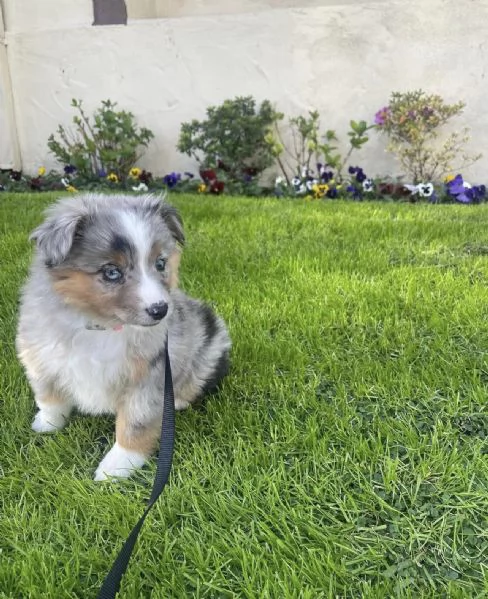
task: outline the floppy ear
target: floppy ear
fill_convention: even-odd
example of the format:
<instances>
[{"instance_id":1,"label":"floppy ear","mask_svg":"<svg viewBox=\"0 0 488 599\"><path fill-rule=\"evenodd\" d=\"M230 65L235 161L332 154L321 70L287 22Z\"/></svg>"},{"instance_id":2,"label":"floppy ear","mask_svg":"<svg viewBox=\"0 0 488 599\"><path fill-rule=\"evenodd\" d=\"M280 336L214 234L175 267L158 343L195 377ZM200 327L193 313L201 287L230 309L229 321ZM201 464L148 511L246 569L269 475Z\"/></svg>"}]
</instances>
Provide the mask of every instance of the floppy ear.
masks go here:
<instances>
[{"instance_id":1,"label":"floppy ear","mask_svg":"<svg viewBox=\"0 0 488 599\"><path fill-rule=\"evenodd\" d=\"M183 227L183 223L180 215L178 211L173 207L163 202L160 209L160 215L165 223L169 229L173 237L179 244L183 246L185 242L185 239Z\"/></svg>"},{"instance_id":2,"label":"floppy ear","mask_svg":"<svg viewBox=\"0 0 488 599\"><path fill-rule=\"evenodd\" d=\"M43 223L32 232L29 239L35 241L38 249L45 259L45 264L50 267L60 265L68 256L73 244L75 237L80 231L84 221L85 215L79 211L71 210L63 213L52 211L50 215Z\"/></svg>"}]
</instances>

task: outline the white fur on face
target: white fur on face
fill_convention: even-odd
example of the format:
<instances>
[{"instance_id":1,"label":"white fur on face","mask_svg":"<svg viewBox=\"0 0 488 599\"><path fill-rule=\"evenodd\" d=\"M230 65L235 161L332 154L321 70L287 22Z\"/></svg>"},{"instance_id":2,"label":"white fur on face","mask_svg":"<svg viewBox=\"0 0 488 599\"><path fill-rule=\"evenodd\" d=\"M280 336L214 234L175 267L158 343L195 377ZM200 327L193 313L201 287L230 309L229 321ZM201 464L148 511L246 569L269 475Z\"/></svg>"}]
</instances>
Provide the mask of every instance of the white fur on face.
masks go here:
<instances>
[{"instance_id":1,"label":"white fur on face","mask_svg":"<svg viewBox=\"0 0 488 599\"><path fill-rule=\"evenodd\" d=\"M121 219L125 230L125 235L130 239L137 250L138 262L138 267L141 274L141 278L138 290L138 295L141 309L144 310L155 304L163 303L169 303L169 294L162 284L154 275L154 271L150 272L149 256L152 250L153 239L148 222L139 218L135 213L124 212Z\"/></svg>"},{"instance_id":2,"label":"white fur on face","mask_svg":"<svg viewBox=\"0 0 488 599\"><path fill-rule=\"evenodd\" d=\"M138 452L125 449L116 442L100 463L95 473L94 480L99 481L107 480L111 477L126 478L130 476L134 470L139 468L146 462L146 456Z\"/></svg>"}]
</instances>

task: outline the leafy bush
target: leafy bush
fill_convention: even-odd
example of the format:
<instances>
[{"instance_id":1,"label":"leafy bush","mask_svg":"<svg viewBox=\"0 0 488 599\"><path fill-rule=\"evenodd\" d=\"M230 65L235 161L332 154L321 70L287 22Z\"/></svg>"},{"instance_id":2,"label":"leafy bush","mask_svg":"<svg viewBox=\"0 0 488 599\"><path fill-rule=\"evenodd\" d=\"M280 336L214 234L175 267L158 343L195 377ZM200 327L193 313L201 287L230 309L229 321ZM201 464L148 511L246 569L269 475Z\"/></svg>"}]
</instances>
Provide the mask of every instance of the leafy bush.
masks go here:
<instances>
[{"instance_id":1,"label":"leafy bush","mask_svg":"<svg viewBox=\"0 0 488 599\"><path fill-rule=\"evenodd\" d=\"M129 112L116 110L117 104L107 100L101 102L101 107L96 110L92 120L84 112L81 101L73 99L71 104L79 113L73 117L74 131L68 131L60 124L57 130L58 137L51 135L48 140L49 149L63 165L73 165L83 177L98 177L100 172L113 173L120 179L125 179L131 169L141 157L142 153L141 149L147 147L154 135L149 129L136 127L133 114Z\"/></svg>"},{"instance_id":2,"label":"leafy bush","mask_svg":"<svg viewBox=\"0 0 488 599\"><path fill-rule=\"evenodd\" d=\"M218 171L219 179L225 181L246 183L256 179L263 171L274 163L274 157L269 145L266 141L266 135L269 130L283 115L275 111L269 100L264 100L258 108L252 95L224 101L221 105L208 107L206 111L207 117L204 121L193 120L182 124L178 145L178 151L194 158L198 163L201 170L213 169Z\"/></svg>"},{"instance_id":3,"label":"leafy bush","mask_svg":"<svg viewBox=\"0 0 488 599\"><path fill-rule=\"evenodd\" d=\"M288 184L290 184L292 177L302 177L313 170L312 166L319 165L324 166L335 171L335 177L340 183L343 179L343 171L353 151L362 147L369 139L367 132L374 127L369 125L364 121L350 121L349 146L347 153L343 157L338 150L338 139L334 130L328 130L321 136L320 131L320 116L318 111L310 111L308 117L300 116L288 120L291 134L291 149L284 143L278 127L268 133L266 139Z\"/></svg>"},{"instance_id":4,"label":"leafy bush","mask_svg":"<svg viewBox=\"0 0 488 599\"><path fill-rule=\"evenodd\" d=\"M456 171L478 160L482 154L471 156L465 153L464 147L469 139L467 127L460 132L454 132L448 135L442 145L436 142L440 135L440 131L452 118L460 115L465 107L463 102L452 104L445 103L441 96L419 90L405 93L396 92L392 93L389 104L376 113L375 122L379 130L387 135L389 139L387 150L395 154L405 172L410 176L415 184L437 180L448 173Z\"/></svg>"}]
</instances>

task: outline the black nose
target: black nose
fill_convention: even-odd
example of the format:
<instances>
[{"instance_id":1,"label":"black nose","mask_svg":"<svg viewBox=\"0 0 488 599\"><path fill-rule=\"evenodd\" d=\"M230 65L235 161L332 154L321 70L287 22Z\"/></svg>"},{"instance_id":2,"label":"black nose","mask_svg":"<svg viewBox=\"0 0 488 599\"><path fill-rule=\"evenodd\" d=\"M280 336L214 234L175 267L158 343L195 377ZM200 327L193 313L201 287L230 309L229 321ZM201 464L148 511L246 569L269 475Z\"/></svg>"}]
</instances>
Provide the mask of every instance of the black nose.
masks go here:
<instances>
[{"instance_id":1,"label":"black nose","mask_svg":"<svg viewBox=\"0 0 488 599\"><path fill-rule=\"evenodd\" d=\"M155 320L162 320L166 316L168 309L168 304L164 302L159 302L161 303L156 303L151 305L150 307L146 309L147 313Z\"/></svg>"}]
</instances>

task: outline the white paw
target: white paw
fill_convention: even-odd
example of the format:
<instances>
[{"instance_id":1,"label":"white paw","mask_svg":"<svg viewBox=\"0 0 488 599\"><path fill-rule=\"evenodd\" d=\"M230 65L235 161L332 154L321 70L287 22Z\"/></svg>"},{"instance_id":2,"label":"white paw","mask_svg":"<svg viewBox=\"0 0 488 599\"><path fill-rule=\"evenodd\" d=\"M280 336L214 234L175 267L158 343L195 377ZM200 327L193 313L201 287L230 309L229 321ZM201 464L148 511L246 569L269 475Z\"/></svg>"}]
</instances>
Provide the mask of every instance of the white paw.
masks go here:
<instances>
[{"instance_id":1,"label":"white paw","mask_svg":"<svg viewBox=\"0 0 488 599\"><path fill-rule=\"evenodd\" d=\"M181 411L186 409L190 406L190 402L175 399L175 410L177 411Z\"/></svg>"},{"instance_id":2,"label":"white paw","mask_svg":"<svg viewBox=\"0 0 488 599\"><path fill-rule=\"evenodd\" d=\"M40 409L35 416L32 424L32 428L35 432L44 433L51 433L61 429L65 426L67 419L62 413L56 410L50 410Z\"/></svg>"},{"instance_id":3,"label":"white paw","mask_svg":"<svg viewBox=\"0 0 488 599\"><path fill-rule=\"evenodd\" d=\"M116 442L109 452L105 456L100 463L95 473L94 481L102 481L110 479L111 477L126 478L130 476L134 470L141 467L146 462L146 456L138 452L129 450L122 447Z\"/></svg>"}]
</instances>

